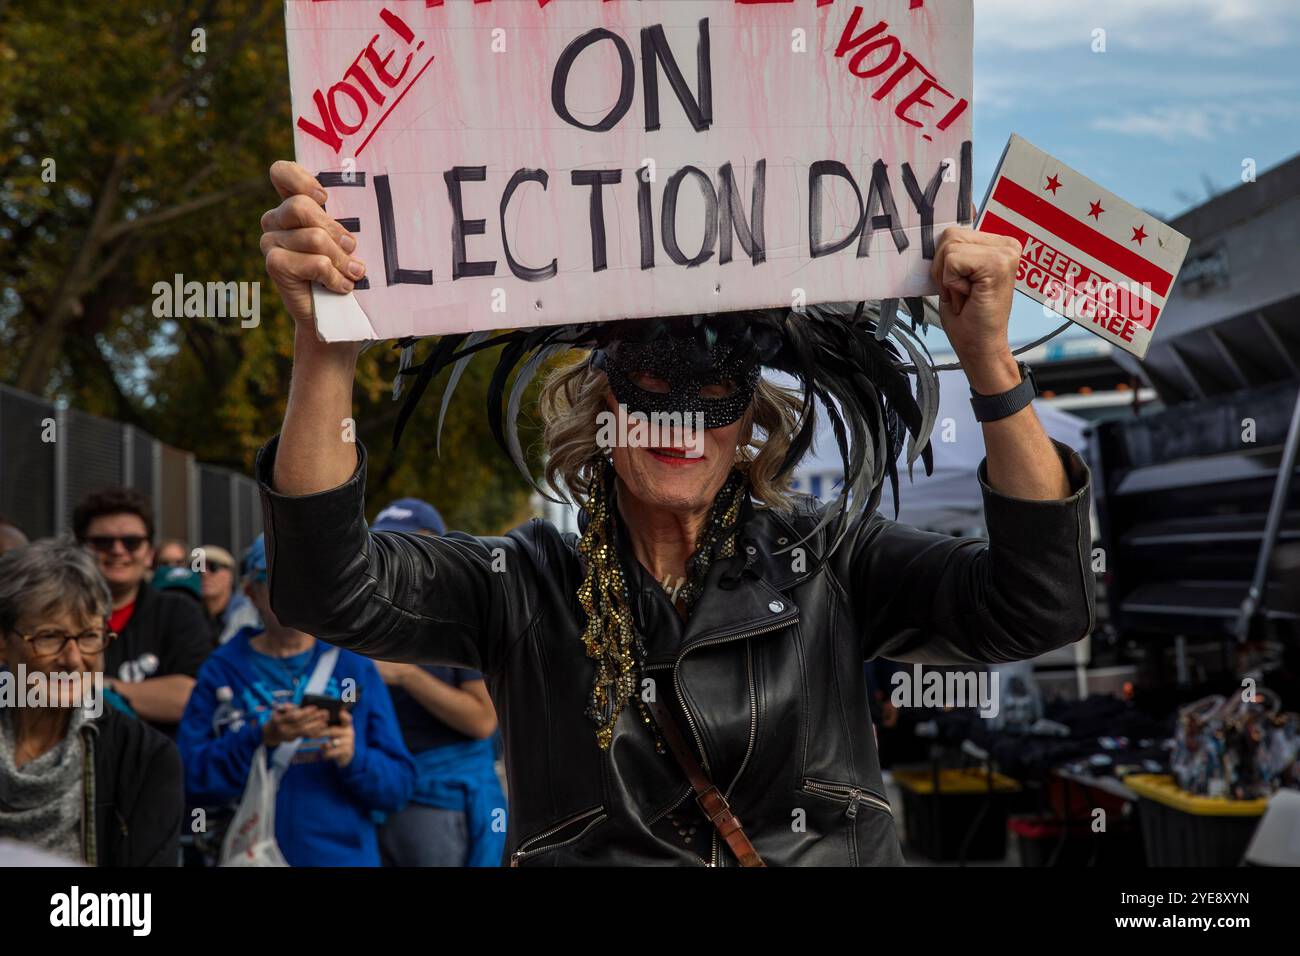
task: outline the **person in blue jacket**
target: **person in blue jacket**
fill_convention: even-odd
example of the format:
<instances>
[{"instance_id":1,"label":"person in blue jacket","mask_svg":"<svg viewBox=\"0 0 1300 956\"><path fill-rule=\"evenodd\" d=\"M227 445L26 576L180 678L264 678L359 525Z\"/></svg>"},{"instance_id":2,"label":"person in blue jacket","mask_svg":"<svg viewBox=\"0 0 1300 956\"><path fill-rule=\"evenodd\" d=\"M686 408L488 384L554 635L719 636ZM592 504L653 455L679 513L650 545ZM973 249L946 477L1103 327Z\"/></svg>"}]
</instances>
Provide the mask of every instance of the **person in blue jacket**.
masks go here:
<instances>
[{"instance_id":1,"label":"person in blue jacket","mask_svg":"<svg viewBox=\"0 0 1300 956\"><path fill-rule=\"evenodd\" d=\"M380 832L381 854L386 864L396 866L501 866L506 844L506 798L495 770L494 740L498 720L482 672L462 668L377 661L376 668L389 687L403 737L417 765L417 783L410 805L387 820ZM370 529L439 536L446 534L444 521L434 506L419 499L408 498L395 501L378 514Z\"/></svg>"},{"instance_id":2,"label":"person in blue jacket","mask_svg":"<svg viewBox=\"0 0 1300 956\"><path fill-rule=\"evenodd\" d=\"M176 739L184 762L187 795L194 805L212 806L237 802L243 793L255 753L264 744L270 755L278 745L301 738L300 744L279 785L276 803L276 839L290 866L380 866L377 823L406 804L415 791L416 766L403 741L387 689L370 659L341 650L322 694L343 701L340 725L330 727L328 709L301 705L304 692L320 657L331 649L306 633L282 627L269 606L264 540L259 536L245 558L245 591L259 612L266 629L245 628L215 650L201 668Z\"/></svg>"}]
</instances>

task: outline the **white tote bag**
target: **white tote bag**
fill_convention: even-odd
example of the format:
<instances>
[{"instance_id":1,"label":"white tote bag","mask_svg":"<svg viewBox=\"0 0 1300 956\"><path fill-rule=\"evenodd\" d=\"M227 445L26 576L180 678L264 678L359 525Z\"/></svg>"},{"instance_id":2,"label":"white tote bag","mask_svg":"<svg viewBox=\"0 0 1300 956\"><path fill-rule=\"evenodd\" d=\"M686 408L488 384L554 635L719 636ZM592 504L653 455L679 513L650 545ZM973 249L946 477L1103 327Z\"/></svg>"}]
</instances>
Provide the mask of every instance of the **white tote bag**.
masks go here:
<instances>
[{"instance_id":1,"label":"white tote bag","mask_svg":"<svg viewBox=\"0 0 1300 956\"><path fill-rule=\"evenodd\" d=\"M266 746L259 746L252 758L252 764L241 802L224 839L219 862L219 866L250 866L285 867L289 865L277 845L275 834L275 809L278 780L268 767Z\"/></svg>"},{"instance_id":2,"label":"white tote bag","mask_svg":"<svg viewBox=\"0 0 1300 956\"><path fill-rule=\"evenodd\" d=\"M279 784L303 739L299 738L278 746L268 762L266 746L259 746L253 756L249 776L239 805L222 845L219 866L284 867L289 866L278 846L275 833L275 807ZM338 658L338 648L330 648L320 657L303 694L322 694Z\"/></svg>"}]
</instances>

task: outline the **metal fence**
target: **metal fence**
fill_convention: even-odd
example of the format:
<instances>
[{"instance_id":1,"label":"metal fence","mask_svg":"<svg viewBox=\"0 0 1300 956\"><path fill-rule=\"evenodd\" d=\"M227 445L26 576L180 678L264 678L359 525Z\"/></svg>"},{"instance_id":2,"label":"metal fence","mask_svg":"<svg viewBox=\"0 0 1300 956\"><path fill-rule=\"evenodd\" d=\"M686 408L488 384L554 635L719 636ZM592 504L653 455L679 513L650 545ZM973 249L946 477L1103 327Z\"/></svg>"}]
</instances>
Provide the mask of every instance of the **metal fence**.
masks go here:
<instances>
[{"instance_id":1,"label":"metal fence","mask_svg":"<svg viewBox=\"0 0 1300 956\"><path fill-rule=\"evenodd\" d=\"M176 537L190 546L220 545L238 556L263 529L256 484L250 477L226 468L198 463L191 453L168 446L139 428L65 408L0 384L0 514L17 524L32 539L71 531L72 516L78 502L93 491L112 486L131 486L151 498L157 540Z\"/></svg>"}]
</instances>

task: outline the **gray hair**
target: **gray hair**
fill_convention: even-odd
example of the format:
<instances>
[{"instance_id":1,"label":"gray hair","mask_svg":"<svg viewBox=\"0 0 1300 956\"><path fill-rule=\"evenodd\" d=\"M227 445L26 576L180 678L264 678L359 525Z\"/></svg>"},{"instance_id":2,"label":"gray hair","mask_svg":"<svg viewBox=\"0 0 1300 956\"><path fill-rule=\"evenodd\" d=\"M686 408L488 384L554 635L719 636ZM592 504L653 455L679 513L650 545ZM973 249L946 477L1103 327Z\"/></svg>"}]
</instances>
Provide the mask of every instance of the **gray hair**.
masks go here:
<instances>
[{"instance_id":1,"label":"gray hair","mask_svg":"<svg viewBox=\"0 0 1300 956\"><path fill-rule=\"evenodd\" d=\"M112 602L108 587L92 557L70 537L43 539L0 554L0 633L12 632L23 618L67 611L86 619L102 620L110 614Z\"/></svg>"}]
</instances>

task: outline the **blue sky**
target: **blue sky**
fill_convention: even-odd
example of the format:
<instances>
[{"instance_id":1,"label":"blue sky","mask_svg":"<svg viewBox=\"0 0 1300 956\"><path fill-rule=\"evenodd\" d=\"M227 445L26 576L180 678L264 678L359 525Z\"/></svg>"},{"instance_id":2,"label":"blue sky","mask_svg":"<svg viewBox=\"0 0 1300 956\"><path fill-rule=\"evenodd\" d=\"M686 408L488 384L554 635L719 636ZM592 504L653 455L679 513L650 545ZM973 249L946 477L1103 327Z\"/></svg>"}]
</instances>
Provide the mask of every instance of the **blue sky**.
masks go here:
<instances>
[{"instance_id":1,"label":"blue sky","mask_svg":"<svg viewBox=\"0 0 1300 956\"><path fill-rule=\"evenodd\" d=\"M1243 159L1254 159L1260 173L1300 151L1300 0L975 0L975 196L980 200L1010 133L1016 132L1118 194L1167 220L1206 198L1206 179L1220 192L1241 183ZM1010 334L1015 345L1049 332L1056 324L1033 301L1018 295ZM1105 30L1106 52L1092 52L1096 29Z\"/></svg>"}]
</instances>

